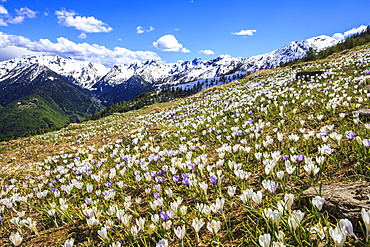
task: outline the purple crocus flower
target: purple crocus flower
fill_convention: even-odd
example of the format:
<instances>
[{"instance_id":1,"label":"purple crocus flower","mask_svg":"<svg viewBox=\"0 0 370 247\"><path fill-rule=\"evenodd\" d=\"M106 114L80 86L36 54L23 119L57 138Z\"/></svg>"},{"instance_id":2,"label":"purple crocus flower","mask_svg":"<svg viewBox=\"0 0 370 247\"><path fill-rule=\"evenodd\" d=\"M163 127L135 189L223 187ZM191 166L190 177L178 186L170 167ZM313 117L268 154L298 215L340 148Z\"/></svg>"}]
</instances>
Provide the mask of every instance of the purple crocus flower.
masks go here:
<instances>
[{"instance_id":1,"label":"purple crocus flower","mask_svg":"<svg viewBox=\"0 0 370 247\"><path fill-rule=\"evenodd\" d=\"M183 180L184 179L188 179L189 177L189 173L185 173L183 174L182 175Z\"/></svg>"},{"instance_id":2,"label":"purple crocus flower","mask_svg":"<svg viewBox=\"0 0 370 247\"><path fill-rule=\"evenodd\" d=\"M169 218L169 215L165 212L161 212L160 215L160 216L164 222L165 221Z\"/></svg>"},{"instance_id":3,"label":"purple crocus flower","mask_svg":"<svg viewBox=\"0 0 370 247\"><path fill-rule=\"evenodd\" d=\"M190 180L188 179L184 179L182 182L183 185L188 186L190 185Z\"/></svg>"},{"instance_id":4,"label":"purple crocus flower","mask_svg":"<svg viewBox=\"0 0 370 247\"><path fill-rule=\"evenodd\" d=\"M350 141L354 139L356 135L356 134L351 131L347 131L345 134L346 136Z\"/></svg>"},{"instance_id":5,"label":"purple crocus flower","mask_svg":"<svg viewBox=\"0 0 370 247\"><path fill-rule=\"evenodd\" d=\"M163 177L155 177L155 181L159 184L163 183L165 180L165 178Z\"/></svg>"},{"instance_id":6,"label":"purple crocus flower","mask_svg":"<svg viewBox=\"0 0 370 247\"><path fill-rule=\"evenodd\" d=\"M214 185L217 184L218 180L216 176L212 175L214 176L212 176L209 178L210 182Z\"/></svg>"},{"instance_id":7,"label":"purple crocus flower","mask_svg":"<svg viewBox=\"0 0 370 247\"><path fill-rule=\"evenodd\" d=\"M233 133L236 135L234 136L241 137L242 136L242 132L241 131L237 131Z\"/></svg>"},{"instance_id":8,"label":"purple crocus flower","mask_svg":"<svg viewBox=\"0 0 370 247\"><path fill-rule=\"evenodd\" d=\"M162 176L163 174L163 172L162 171L158 171L157 174L158 176Z\"/></svg>"},{"instance_id":9,"label":"purple crocus flower","mask_svg":"<svg viewBox=\"0 0 370 247\"><path fill-rule=\"evenodd\" d=\"M175 176L177 175L173 176L173 180L177 185L179 182L179 176Z\"/></svg>"},{"instance_id":10,"label":"purple crocus flower","mask_svg":"<svg viewBox=\"0 0 370 247\"><path fill-rule=\"evenodd\" d=\"M193 171L195 169L195 165L193 164L188 164L188 167L190 171Z\"/></svg>"},{"instance_id":11,"label":"purple crocus flower","mask_svg":"<svg viewBox=\"0 0 370 247\"><path fill-rule=\"evenodd\" d=\"M370 145L370 139L363 139L362 142L365 148L368 149L369 149Z\"/></svg>"},{"instance_id":12,"label":"purple crocus flower","mask_svg":"<svg viewBox=\"0 0 370 247\"><path fill-rule=\"evenodd\" d=\"M299 163L300 163L304 161L305 156L301 154L300 153L297 157L298 164Z\"/></svg>"},{"instance_id":13,"label":"purple crocus flower","mask_svg":"<svg viewBox=\"0 0 370 247\"><path fill-rule=\"evenodd\" d=\"M108 181L103 184L107 187L108 187L112 186L113 182L112 181Z\"/></svg>"},{"instance_id":14,"label":"purple crocus flower","mask_svg":"<svg viewBox=\"0 0 370 247\"><path fill-rule=\"evenodd\" d=\"M288 155L283 155L283 159L285 162L288 158L289 159L290 156Z\"/></svg>"},{"instance_id":15,"label":"purple crocus flower","mask_svg":"<svg viewBox=\"0 0 370 247\"><path fill-rule=\"evenodd\" d=\"M158 192L154 192L153 194L154 198L158 199L159 197L160 199L160 193Z\"/></svg>"}]
</instances>

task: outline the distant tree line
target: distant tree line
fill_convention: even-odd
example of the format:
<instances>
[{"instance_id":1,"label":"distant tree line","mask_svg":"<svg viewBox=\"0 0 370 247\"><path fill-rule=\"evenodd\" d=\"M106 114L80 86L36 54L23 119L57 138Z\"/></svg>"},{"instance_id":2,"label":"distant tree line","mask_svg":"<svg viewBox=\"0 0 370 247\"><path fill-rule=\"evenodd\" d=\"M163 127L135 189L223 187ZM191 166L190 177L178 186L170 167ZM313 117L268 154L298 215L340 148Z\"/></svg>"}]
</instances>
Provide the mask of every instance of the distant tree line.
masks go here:
<instances>
[{"instance_id":1,"label":"distant tree line","mask_svg":"<svg viewBox=\"0 0 370 247\"><path fill-rule=\"evenodd\" d=\"M359 34L356 34L348 38L344 41L334 46L328 48L317 53L312 47L307 52L305 57L298 59L285 63L281 63L280 66L282 67L289 66L303 62L319 60L319 59L323 59L335 53L338 53L348 49L355 48L353 47L364 45L370 42L370 27L368 26L365 31Z\"/></svg>"},{"instance_id":2,"label":"distant tree line","mask_svg":"<svg viewBox=\"0 0 370 247\"><path fill-rule=\"evenodd\" d=\"M180 98L189 96L198 92L202 90L202 85L199 81L191 88L174 87L166 86L159 90L142 94L133 100L120 102L108 107L101 111L92 115L88 120L96 120L113 114L114 113L122 113L143 108L145 106L146 106L158 103L168 102L176 98Z\"/></svg>"}]
</instances>

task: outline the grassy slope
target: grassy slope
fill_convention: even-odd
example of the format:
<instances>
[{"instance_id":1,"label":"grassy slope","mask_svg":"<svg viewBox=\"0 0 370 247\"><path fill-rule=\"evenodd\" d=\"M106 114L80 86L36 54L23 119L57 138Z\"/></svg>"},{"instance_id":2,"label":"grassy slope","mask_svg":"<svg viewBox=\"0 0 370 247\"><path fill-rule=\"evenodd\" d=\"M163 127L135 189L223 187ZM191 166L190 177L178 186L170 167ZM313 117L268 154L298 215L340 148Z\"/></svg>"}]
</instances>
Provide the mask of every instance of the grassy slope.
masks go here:
<instances>
[{"instance_id":1,"label":"grassy slope","mask_svg":"<svg viewBox=\"0 0 370 247\"><path fill-rule=\"evenodd\" d=\"M40 78L40 82L36 82L34 86L30 85L26 93L22 93L20 97L1 108L0 111L0 140L15 137L34 130L45 128L60 128L71 122L78 122L90 115L101 109L97 103L92 103L90 97L80 91L77 87L66 82L59 78L45 81Z\"/></svg>"},{"instance_id":2,"label":"grassy slope","mask_svg":"<svg viewBox=\"0 0 370 247\"><path fill-rule=\"evenodd\" d=\"M335 227L338 222L325 212L320 212L308 201L301 199L302 191L311 186L341 181L369 180L370 151L364 147L362 140L370 137L370 130L366 128L367 120L357 119L350 114L353 110L369 108L369 93L363 89L370 81L370 45L348 51L342 55L333 55L330 59L297 65L294 70L290 67L258 72L239 82L209 89L183 100L150 106L138 111L114 115L98 120L70 126L59 131L35 137L7 142L0 144L1 187L7 186L3 191L2 199L28 196L27 202L14 202L13 209L4 208L0 213L2 217L0 245L10 245L9 236L18 230L22 236L24 246L59 246L72 237L78 246L102 246L118 241L124 246L154 246L161 239L169 240L170 246L178 246L180 242L174 232L174 228L185 226L184 246L196 246L196 234L191 222L196 218L203 219L205 224L199 232L200 246L257 246L261 235L269 233L273 241L279 241L275 235L279 230L285 233L284 243L288 246L335 246L328 230L324 231L324 240L309 230L315 226ZM268 209L277 210L287 193L294 195L293 212L280 214L280 222L276 224L265 217L263 212ZM25 212L21 219L29 217L37 223L37 233L24 224L17 228L10 220L18 215L15 210ZM307 81L294 81L295 72L301 70L324 70L325 74ZM364 227L360 223L355 230L358 239L347 238L347 246L365 246ZM171 209L174 215L170 218L172 225L167 231L161 218L155 223L152 216ZM271 194L263 185L265 179L279 183L276 192ZM206 227L213 220L222 224L218 234L212 234ZM321 170L312 177L303 166L313 162ZM135 234L135 226L140 218L145 219L144 229ZM102 238L98 233L103 227L114 223L108 230L108 238ZM156 208L155 194L156 190L163 199L162 206ZM123 213L131 218L129 225L125 225L118 217ZM300 212L305 214L303 220L294 227L295 217ZM100 224L93 226L87 224L88 217L97 218ZM256 202L257 190L264 194L261 203ZM222 209L215 203L222 198L226 199ZM304 155L305 159L302 163L296 162L297 155ZM289 164L296 169L289 175L286 168ZM247 200L248 189L252 189L255 195ZM209 177L217 176L218 183L212 184ZM57 212L52 218L47 212L54 208ZM179 175L179 184L174 183L173 174ZM351 130L357 136L352 140L348 139ZM230 187L237 189L234 196L228 192ZM152 224L156 227L150 235L147 230ZM284 170L284 179L279 179L277 174ZM288 162L283 161L283 155L289 155ZM87 185L92 185L92 192L87 192ZM65 185L74 184L70 192ZM54 187L57 191L57 198L51 191ZM86 209L96 212L88 216ZM182 198L182 203L177 207L178 198ZM186 185L186 176L190 181L190 186ZM166 179L162 184L157 182L162 178ZM242 179L244 173L249 179ZM195 165L194 171L189 164ZM205 194L205 184L208 188Z\"/></svg>"}]
</instances>

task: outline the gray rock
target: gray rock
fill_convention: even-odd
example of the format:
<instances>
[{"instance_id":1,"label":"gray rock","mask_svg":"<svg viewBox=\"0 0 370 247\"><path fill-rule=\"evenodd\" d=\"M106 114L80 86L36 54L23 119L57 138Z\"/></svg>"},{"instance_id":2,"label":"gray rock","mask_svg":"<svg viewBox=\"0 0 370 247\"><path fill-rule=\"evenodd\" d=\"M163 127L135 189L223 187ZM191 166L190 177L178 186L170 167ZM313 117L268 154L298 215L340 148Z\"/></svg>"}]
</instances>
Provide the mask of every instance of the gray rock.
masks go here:
<instances>
[{"instance_id":1,"label":"gray rock","mask_svg":"<svg viewBox=\"0 0 370 247\"><path fill-rule=\"evenodd\" d=\"M336 183L328 185L323 185L321 189L321 197L324 197L326 201L322 210L326 210L330 214L337 218L347 218L349 219L354 218L361 219L361 209L364 208L369 211L370 207L370 183L365 181L358 181L354 182L344 182ZM304 191L305 198L312 198L318 195L319 189L318 187L314 188L312 187Z\"/></svg>"},{"instance_id":2,"label":"gray rock","mask_svg":"<svg viewBox=\"0 0 370 247\"><path fill-rule=\"evenodd\" d=\"M353 115L357 115L358 113L359 118L370 118L370 109L360 109L362 110L353 111L352 113Z\"/></svg>"}]
</instances>

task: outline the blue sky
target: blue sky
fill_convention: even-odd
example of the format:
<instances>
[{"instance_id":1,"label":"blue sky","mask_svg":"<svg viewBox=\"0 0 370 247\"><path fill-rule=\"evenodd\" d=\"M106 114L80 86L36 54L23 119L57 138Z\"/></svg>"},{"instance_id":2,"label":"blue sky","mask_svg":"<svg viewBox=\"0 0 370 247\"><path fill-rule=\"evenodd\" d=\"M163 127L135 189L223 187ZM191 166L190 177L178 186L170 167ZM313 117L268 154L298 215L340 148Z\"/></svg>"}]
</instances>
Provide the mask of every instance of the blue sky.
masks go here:
<instances>
[{"instance_id":1,"label":"blue sky","mask_svg":"<svg viewBox=\"0 0 370 247\"><path fill-rule=\"evenodd\" d=\"M23 55L34 54L57 55L95 62L99 62L109 66L116 64L153 59L174 62L181 60L192 60L197 56L207 61L225 53L235 57L248 57L269 52L295 40L301 40L320 35L332 35L336 33L342 33L356 27L370 24L370 0L311 1L273 0L258 1L232 0L109 0L102 1L92 0L22 0L0 0L0 61Z\"/></svg>"}]
</instances>

